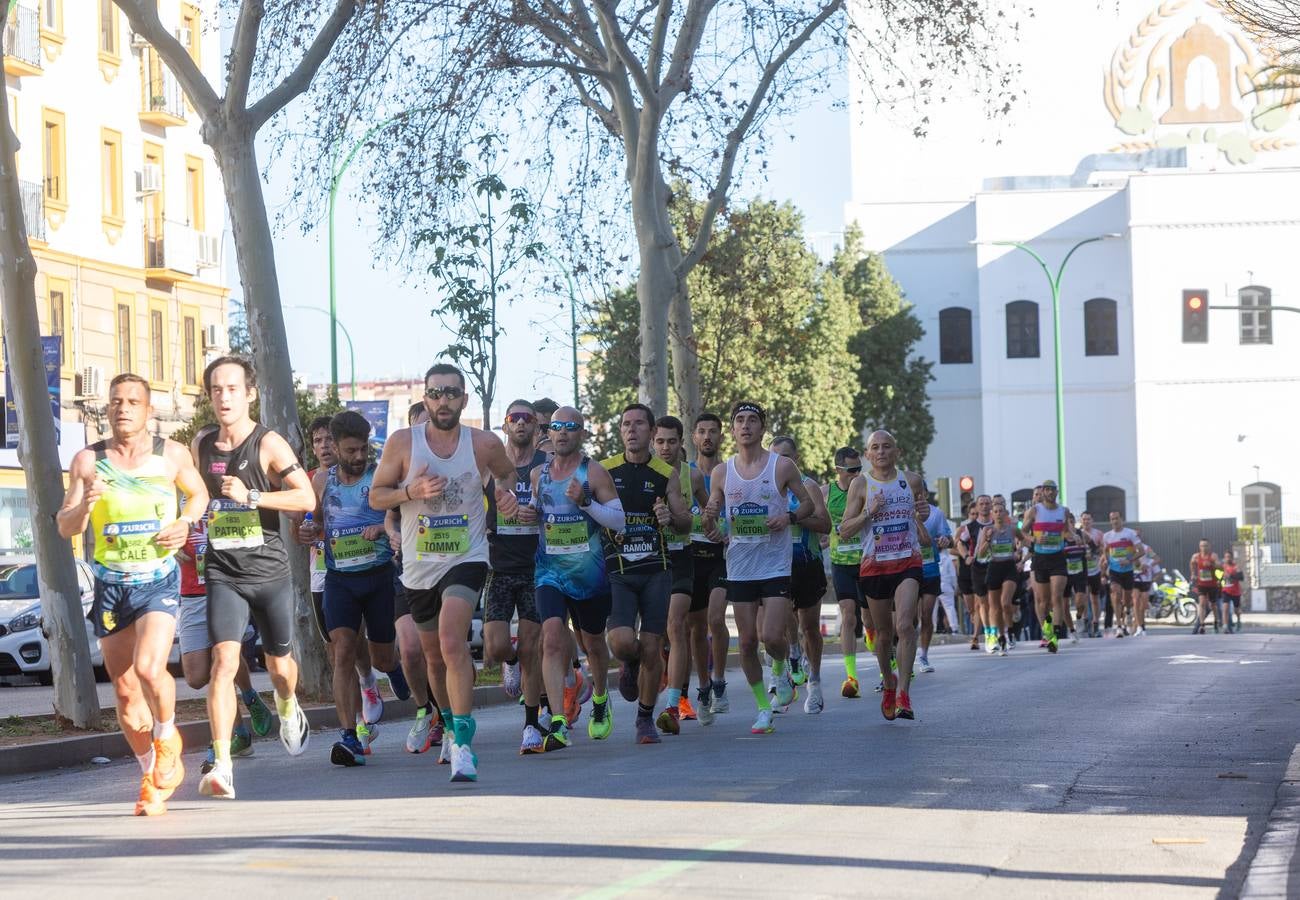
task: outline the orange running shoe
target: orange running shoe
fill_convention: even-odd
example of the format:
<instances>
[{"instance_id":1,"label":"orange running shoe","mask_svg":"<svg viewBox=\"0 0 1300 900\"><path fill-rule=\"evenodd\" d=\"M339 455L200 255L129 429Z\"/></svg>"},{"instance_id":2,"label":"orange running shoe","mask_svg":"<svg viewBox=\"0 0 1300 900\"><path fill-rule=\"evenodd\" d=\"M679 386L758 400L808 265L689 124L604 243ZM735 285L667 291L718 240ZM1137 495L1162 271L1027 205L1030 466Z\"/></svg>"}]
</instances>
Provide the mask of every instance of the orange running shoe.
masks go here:
<instances>
[{"instance_id":1,"label":"orange running shoe","mask_svg":"<svg viewBox=\"0 0 1300 900\"><path fill-rule=\"evenodd\" d=\"M152 777L152 773L142 774L139 798L134 809L134 816L153 816L165 814L166 810L164 798L155 786ZM170 789L167 793L171 793Z\"/></svg>"},{"instance_id":2,"label":"orange running shoe","mask_svg":"<svg viewBox=\"0 0 1300 900\"><path fill-rule=\"evenodd\" d=\"M910 698L907 692L897 692L896 719L914 720L914 714L910 702Z\"/></svg>"},{"instance_id":3,"label":"orange running shoe","mask_svg":"<svg viewBox=\"0 0 1300 900\"><path fill-rule=\"evenodd\" d=\"M857 678L850 676L843 681L841 688L841 693L842 697L852 699L860 697L860 686Z\"/></svg>"},{"instance_id":4,"label":"orange running shoe","mask_svg":"<svg viewBox=\"0 0 1300 900\"><path fill-rule=\"evenodd\" d=\"M164 800L182 783L185 771L181 756L183 748L180 733L174 729L168 738L154 740L155 762L151 773L154 786L165 793Z\"/></svg>"},{"instance_id":5,"label":"orange running shoe","mask_svg":"<svg viewBox=\"0 0 1300 900\"><path fill-rule=\"evenodd\" d=\"M574 685L571 687L565 686L563 700L564 712L567 723L572 728L580 716L582 707L579 699L583 690L585 679L581 670L574 670Z\"/></svg>"},{"instance_id":6,"label":"orange running shoe","mask_svg":"<svg viewBox=\"0 0 1300 900\"><path fill-rule=\"evenodd\" d=\"M881 708L882 714L886 720L893 721L896 717L897 711L896 698L896 690L897 680L895 676L891 675L885 679L885 685L882 691Z\"/></svg>"},{"instance_id":7,"label":"orange running shoe","mask_svg":"<svg viewBox=\"0 0 1300 900\"><path fill-rule=\"evenodd\" d=\"M678 704L679 718L682 721L687 721L696 720L697 716L693 707L685 693L683 693Z\"/></svg>"}]
</instances>

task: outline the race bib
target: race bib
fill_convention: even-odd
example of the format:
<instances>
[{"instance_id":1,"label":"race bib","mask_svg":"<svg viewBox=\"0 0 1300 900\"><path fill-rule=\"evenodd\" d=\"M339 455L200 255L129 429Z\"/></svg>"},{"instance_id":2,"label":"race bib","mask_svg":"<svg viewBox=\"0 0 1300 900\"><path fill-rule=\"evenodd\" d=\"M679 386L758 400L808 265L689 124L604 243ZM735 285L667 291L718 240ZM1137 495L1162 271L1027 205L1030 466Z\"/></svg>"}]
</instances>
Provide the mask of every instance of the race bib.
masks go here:
<instances>
[{"instance_id":1,"label":"race bib","mask_svg":"<svg viewBox=\"0 0 1300 900\"><path fill-rule=\"evenodd\" d=\"M888 561L909 558L913 554L909 522L901 522L871 525L874 542L874 558L878 561Z\"/></svg>"},{"instance_id":2,"label":"race bib","mask_svg":"<svg viewBox=\"0 0 1300 900\"><path fill-rule=\"evenodd\" d=\"M856 564L860 562L863 549L863 541L861 531L850 538L841 537L836 527L829 536L829 545L832 562L836 564Z\"/></svg>"},{"instance_id":3,"label":"race bib","mask_svg":"<svg viewBox=\"0 0 1300 900\"><path fill-rule=\"evenodd\" d=\"M658 551L658 535L657 522L652 514L629 512L626 516L626 523L623 532L616 536L615 542L618 549L618 555L631 563L648 558Z\"/></svg>"},{"instance_id":4,"label":"race bib","mask_svg":"<svg viewBox=\"0 0 1300 900\"><path fill-rule=\"evenodd\" d=\"M152 570L156 561L167 556L168 552L155 543L154 539L162 527L160 519L150 519L125 522L106 523L103 529L101 546L96 558L106 568L123 572Z\"/></svg>"},{"instance_id":5,"label":"race bib","mask_svg":"<svg viewBox=\"0 0 1300 900\"><path fill-rule=\"evenodd\" d=\"M214 550L231 550L257 547L264 545L264 537L259 511L231 500L219 499L214 501L209 514L208 534L209 544Z\"/></svg>"},{"instance_id":6,"label":"race bib","mask_svg":"<svg viewBox=\"0 0 1300 900\"><path fill-rule=\"evenodd\" d=\"M767 506L753 503L744 503L729 508L729 516L732 541L736 543L760 543L769 539L770 533L767 523L769 511Z\"/></svg>"},{"instance_id":7,"label":"race bib","mask_svg":"<svg viewBox=\"0 0 1300 900\"><path fill-rule=\"evenodd\" d=\"M715 543L708 538L704 531L702 520L702 513L698 506L693 508L692 523L691 531L689 536L691 541L702 543ZM717 524L718 531L726 535L728 528L726 519L720 519Z\"/></svg>"},{"instance_id":8,"label":"race bib","mask_svg":"<svg viewBox=\"0 0 1300 900\"><path fill-rule=\"evenodd\" d=\"M326 573L326 562L323 541L318 541L313 546L313 570L318 573Z\"/></svg>"},{"instance_id":9,"label":"race bib","mask_svg":"<svg viewBox=\"0 0 1300 900\"><path fill-rule=\"evenodd\" d=\"M205 562L207 550L207 543L205 542L196 546L194 557L195 563L196 581L199 586L205 586L205 572L206 566Z\"/></svg>"},{"instance_id":10,"label":"race bib","mask_svg":"<svg viewBox=\"0 0 1300 900\"><path fill-rule=\"evenodd\" d=\"M1084 561L1081 557L1071 556L1066 557L1067 575L1074 575L1082 574L1084 570Z\"/></svg>"},{"instance_id":11,"label":"race bib","mask_svg":"<svg viewBox=\"0 0 1300 900\"><path fill-rule=\"evenodd\" d=\"M336 569L348 571L372 567L378 558L375 542L362 537L366 526L351 526L351 527L331 529L329 535L330 549Z\"/></svg>"},{"instance_id":12,"label":"race bib","mask_svg":"<svg viewBox=\"0 0 1300 900\"><path fill-rule=\"evenodd\" d=\"M467 554L470 548L469 527L469 518L467 514L437 516L417 515L416 559L421 561L426 560L444 560Z\"/></svg>"},{"instance_id":13,"label":"race bib","mask_svg":"<svg viewBox=\"0 0 1300 900\"><path fill-rule=\"evenodd\" d=\"M1006 560L1014 557L1014 542L1009 542L991 541L989 547L992 557L999 560Z\"/></svg>"},{"instance_id":14,"label":"race bib","mask_svg":"<svg viewBox=\"0 0 1300 900\"><path fill-rule=\"evenodd\" d=\"M933 564L937 563L936 555L933 546L922 546L920 549L921 557L923 564Z\"/></svg>"},{"instance_id":15,"label":"race bib","mask_svg":"<svg viewBox=\"0 0 1300 900\"><path fill-rule=\"evenodd\" d=\"M519 521L517 513L511 517L503 517L498 510L496 517L496 533L500 536L512 535L523 536L535 536L539 534L539 528L537 524L525 524ZM532 498L531 491L524 491L516 490L515 494L520 507L531 505Z\"/></svg>"},{"instance_id":16,"label":"race bib","mask_svg":"<svg viewBox=\"0 0 1300 900\"><path fill-rule=\"evenodd\" d=\"M559 556L583 554L590 551L589 534L586 518L582 513L553 513L546 516L544 526L544 534L545 550L548 555Z\"/></svg>"}]
</instances>

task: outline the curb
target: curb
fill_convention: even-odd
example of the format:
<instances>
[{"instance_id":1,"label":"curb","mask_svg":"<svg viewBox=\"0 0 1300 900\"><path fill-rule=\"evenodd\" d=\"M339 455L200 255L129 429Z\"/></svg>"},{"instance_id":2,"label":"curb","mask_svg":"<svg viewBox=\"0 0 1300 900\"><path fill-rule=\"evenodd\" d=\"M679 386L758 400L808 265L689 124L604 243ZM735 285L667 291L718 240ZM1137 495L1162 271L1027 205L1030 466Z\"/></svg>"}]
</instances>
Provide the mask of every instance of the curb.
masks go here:
<instances>
[{"instance_id":1,"label":"curb","mask_svg":"<svg viewBox=\"0 0 1300 900\"><path fill-rule=\"evenodd\" d=\"M88 765L93 757L105 757L110 759L131 758L132 754L123 735L119 732L77 736L21 745L0 749L0 777ZM206 748L210 737L209 720L198 720L177 725L188 755ZM475 687L474 709L505 705L517 702L506 696L498 684ZM333 705L305 708L311 731L336 727L337 718ZM413 716L415 708L413 701L385 700L385 716L389 722ZM265 737L254 737L255 743L278 740L272 733Z\"/></svg>"},{"instance_id":2,"label":"curb","mask_svg":"<svg viewBox=\"0 0 1300 900\"><path fill-rule=\"evenodd\" d=\"M1276 801L1255 854L1249 865L1239 896L1243 898L1282 898L1293 896L1295 887L1300 884L1300 745L1296 745L1277 791Z\"/></svg>"}]
</instances>

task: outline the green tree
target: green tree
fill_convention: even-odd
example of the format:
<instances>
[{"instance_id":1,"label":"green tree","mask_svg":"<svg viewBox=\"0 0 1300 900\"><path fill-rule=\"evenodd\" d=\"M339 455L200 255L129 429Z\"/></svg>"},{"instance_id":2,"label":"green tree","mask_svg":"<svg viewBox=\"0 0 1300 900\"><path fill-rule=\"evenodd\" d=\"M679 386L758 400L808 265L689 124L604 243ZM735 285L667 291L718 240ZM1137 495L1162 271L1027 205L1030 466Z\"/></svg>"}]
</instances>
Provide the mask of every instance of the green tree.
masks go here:
<instances>
[{"instance_id":1,"label":"green tree","mask_svg":"<svg viewBox=\"0 0 1300 900\"><path fill-rule=\"evenodd\" d=\"M934 420L929 408L927 386L932 379L933 362L915 355L916 344L924 334L922 326L879 254L864 252L861 231L854 226L845 233L845 246L837 252L832 267L842 280L844 292L857 309L859 327L848 343L856 362L857 378L854 417L864 436L877 429L886 429L896 437L903 461L910 469L920 472L935 431Z\"/></svg>"}]
</instances>

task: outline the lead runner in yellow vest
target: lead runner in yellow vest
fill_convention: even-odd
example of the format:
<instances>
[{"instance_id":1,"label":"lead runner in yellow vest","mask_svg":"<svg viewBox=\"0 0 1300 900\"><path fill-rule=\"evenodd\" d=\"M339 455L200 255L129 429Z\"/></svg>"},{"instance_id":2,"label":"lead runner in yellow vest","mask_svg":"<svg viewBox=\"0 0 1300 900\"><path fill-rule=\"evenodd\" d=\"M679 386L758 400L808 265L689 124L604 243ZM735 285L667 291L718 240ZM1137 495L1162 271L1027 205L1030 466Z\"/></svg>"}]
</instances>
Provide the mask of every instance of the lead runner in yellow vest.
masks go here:
<instances>
[{"instance_id":1,"label":"lead runner in yellow vest","mask_svg":"<svg viewBox=\"0 0 1300 900\"><path fill-rule=\"evenodd\" d=\"M174 637L179 604L179 574L174 552L185 544L190 527L203 515L209 496L187 449L179 443L149 435L148 426L152 412L149 383L140 376L124 372L111 381L108 408L112 436L77 453L70 466L68 491L56 519L60 534L67 539L84 532L89 523L94 535L93 568L95 576L92 622L114 687L118 722L143 771L136 816L165 813L165 801L183 780L182 743L174 724L176 683L165 667ZM187 497L178 517L178 487Z\"/></svg>"}]
</instances>

